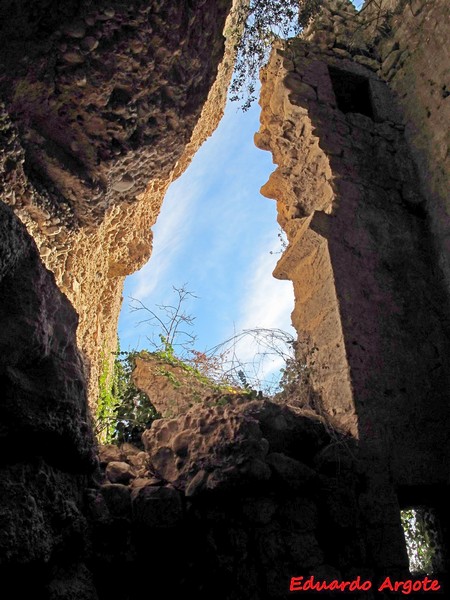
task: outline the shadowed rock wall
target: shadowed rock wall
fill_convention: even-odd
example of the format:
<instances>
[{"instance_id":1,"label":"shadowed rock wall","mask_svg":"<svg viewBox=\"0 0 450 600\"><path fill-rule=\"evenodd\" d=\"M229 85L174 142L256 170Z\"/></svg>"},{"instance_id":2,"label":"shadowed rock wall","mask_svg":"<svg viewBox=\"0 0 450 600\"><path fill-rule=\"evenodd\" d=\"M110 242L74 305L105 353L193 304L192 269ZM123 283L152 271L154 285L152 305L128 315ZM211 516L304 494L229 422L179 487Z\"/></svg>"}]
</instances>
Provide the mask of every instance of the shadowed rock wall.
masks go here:
<instances>
[{"instance_id":1,"label":"shadowed rock wall","mask_svg":"<svg viewBox=\"0 0 450 600\"><path fill-rule=\"evenodd\" d=\"M9 582L17 595L41 592L43 597L56 598L49 589L64 569L80 570L74 584L80 598L95 598L91 575L83 564L88 544L88 523L84 514L84 490L97 465L90 419L87 409L85 380L82 360L76 345L77 316L69 302L56 285L53 275L43 266L35 244L22 224L8 207L0 203L0 386L1 390L0 463L0 573L5 586Z\"/></svg>"},{"instance_id":2,"label":"shadowed rock wall","mask_svg":"<svg viewBox=\"0 0 450 600\"><path fill-rule=\"evenodd\" d=\"M388 463L398 484L448 484L448 383L449 329L448 302L430 229L433 223L405 135L403 113L381 75L377 51L360 32L364 16L357 16L350 3L334 2L305 36L275 50L263 76L261 129L255 140L259 147L271 150L278 167L261 192L277 200L280 225L286 230L290 244L273 274L293 281L296 299L293 320L300 337L316 348L311 378L315 393L315 409L336 416L342 425L359 437L363 446Z\"/></svg>"},{"instance_id":3,"label":"shadowed rock wall","mask_svg":"<svg viewBox=\"0 0 450 600\"><path fill-rule=\"evenodd\" d=\"M19 597L80 600L97 600L95 582L88 565L92 539L88 490L95 486L96 458L86 394L88 377L94 401L101 355L115 348L115 334L123 277L149 257L152 226L170 179L182 173L197 148L218 124L232 65L229 55L218 68L225 51L222 32L232 1L206 3L201 0L187 3L163 2L7 2L0 6L0 202L0 319L1 445L0 570L2 580ZM76 330L84 356L77 350Z\"/></svg>"},{"instance_id":4,"label":"shadowed rock wall","mask_svg":"<svg viewBox=\"0 0 450 600\"><path fill-rule=\"evenodd\" d=\"M446 0L415 0L404 3L397 1L386 3L393 13L388 20L386 33L376 41L381 75L388 83L402 111L406 139L410 142L411 152L419 171L422 189L425 196L438 259L447 289L450 289L450 241L450 211L448 194L450 174L450 157L449 153L450 137L448 125L450 118L450 77L449 73L450 51L447 41L450 16L450 6Z\"/></svg>"},{"instance_id":5,"label":"shadowed rock wall","mask_svg":"<svg viewBox=\"0 0 450 600\"><path fill-rule=\"evenodd\" d=\"M42 264L36 246L11 210L0 204L0 379L2 386L0 552L0 574L19 597L77 600L182 596L187 588L199 598L268 600L287 596L290 577L314 575L318 579L405 577L407 563L394 485L447 484L446 390L447 318L427 225L425 203L405 139L403 117L395 112L391 93L378 75L380 57L347 25L356 15L342 3L327 12L310 40L300 40L274 53L264 76L262 127L257 144L271 149L279 167L264 190L278 199L279 219L289 236L289 248L276 269L279 277L293 277L297 301L294 322L317 346L314 410L334 416L323 420L311 411L237 399L226 406L198 407L175 419L158 420L144 435L145 453L129 446L101 449L102 475L97 471L85 394L85 373L75 340L77 315ZM167 182L181 171L213 122L206 116L191 135L201 108L189 99L205 99L223 47L221 32L229 3L185 2L181 8L166 2L93 4L86 2L3 3L0 15L5 51L2 57L1 190L36 238L41 252L81 314L83 348L94 361L103 340L111 339L122 277L150 250L144 233L156 214ZM350 75L369 90L369 109L339 98L340 83ZM340 424L361 440L350 439L331 424ZM226 77L226 68L219 77L219 92ZM204 42L204 28L214 36Z\"/></svg>"},{"instance_id":6,"label":"shadowed rock wall","mask_svg":"<svg viewBox=\"0 0 450 600\"><path fill-rule=\"evenodd\" d=\"M363 472L356 443L310 412L237 397L225 406L197 406L178 418L157 420L143 435L145 452L126 444L121 447L105 446L99 450L105 479L95 499L94 540L91 568L95 575L100 598L141 597L143 573L148 573L148 590L158 597L190 591L198 599L237 600L270 600L292 597L289 588L292 577L315 577L316 581L350 580L359 576L372 582L374 587L389 574L393 577L404 577L407 572L407 562L397 500L388 480ZM379 596L374 590L354 596L371 599Z\"/></svg>"}]
</instances>

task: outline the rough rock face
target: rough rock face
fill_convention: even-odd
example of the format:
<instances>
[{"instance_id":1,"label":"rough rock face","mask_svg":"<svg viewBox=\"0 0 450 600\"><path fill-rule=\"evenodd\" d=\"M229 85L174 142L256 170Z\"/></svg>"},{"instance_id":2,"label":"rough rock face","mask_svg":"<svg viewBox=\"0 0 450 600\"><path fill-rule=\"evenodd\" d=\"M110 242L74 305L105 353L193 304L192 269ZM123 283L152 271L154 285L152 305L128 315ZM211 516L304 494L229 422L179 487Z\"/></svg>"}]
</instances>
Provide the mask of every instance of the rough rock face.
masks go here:
<instances>
[{"instance_id":1,"label":"rough rock face","mask_svg":"<svg viewBox=\"0 0 450 600\"><path fill-rule=\"evenodd\" d=\"M273 450L278 450L279 438L283 437L283 449L290 447L290 453L304 460L327 442L322 422L299 417L288 410L269 403L249 402L248 397L233 399L227 406L195 407L185 415L174 419L156 421L153 427L143 433L143 441L153 469L158 476L179 488L185 489L188 481L194 477L195 483L191 483L186 493L193 496L200 488L212 489L225 484L234 485L244 479L264 481L270 478L270 472L266 464L270 439ZM296 438L297 448L290 441Z\"/></svg>"},{"instance_id":2,"label":"rough rock face","mask_svg":"<svg viewBox=\"0 0 450 600\"><path fill-rule=\"evenodd\" d=\"M1 98L5 107L0 117L0 125L7 144L3 160L6 177L1 192L3 200L11 204L37 242L41 256L80 315L78 341L90 364L90 397L94 401L100 367L116 344L116 325L120 308L123 277L142 266L151 253L150 227L154 224L168 184L185 169L196 149L217 126L225 101L227 84L231 74L233 49L230 41L224 57L224 40L222 33L232 0L219 0L205 4L204 0L186 3L153 1L92 3L86 0L61 6L42 1L22 5L19 16L12 4L3 2L0 15L3 49L0 66Z\"/></svg>"},{"instance_id":3,"label":"rough rock face","mask_svg":"<svg viewBox=\"0 0 450 600\"><path fill-rule=\"evenodd\" d=\"M381 77L377 51L355 33L361 30L360 21L350 3L335 2L304 37L276 50L263 74L261 129L255 140L259 148L270 149L278 166L261 192L276 199L280 224L287 232L289 245L273 274L293 280L296 299L293 321L301 339L307 339L316 350L311 378L316 394L316 409L335 416L341 424L360 437L364 446L381 456L390 465L399 484L448 483L448 473L444 466L449 450L446 429L441 425L448 421L448 299L443 289L436 260L427 224L425 200L404 133L401 110Z\"/></svg>"},{"instance_id":4,"label":"rough rock face","mask_svg":"<svg viewBox=\"0 0 450 600\"><path fill-rule=\"evenodd\" d=\"M99 452L106 478L95 498L94 539L92 568L95 573L99 597L120 598L125 591L131 600L142 594L138 574L145 564L150 564L156 574L151 589L163 595L169 580L172 591L188 589L199 599L264 600L289 597L290 578L296 576L347 579L359 575L376 581L387 573L404 574L407 563L396 497L388 481L358 474L358 446L311 413L267 402L237 400L224 407L197 406L184 416L156 421L143 435L146 453L125 444L122 448L102 447ZM134 473L129 484L115 483L118 471ZM116 569L120 569L121 577L109 576ZM106 539L114 540L106 547Z\"/></svg>"},{"instance_id":5,"label":"rough rock face","mask_svg":"<svg viewBox=\"0 0 450 600\"><path fill-rule=\"evenodd\" d=\"M64 453L68 465L71 459L76 461L91 460L92 442L89 417L86 406L85 381L82 362L76 344L75 334L78 319L68 300L57 288L53 276L42 264L35 245L20 222L8 207L0 203L0 243L2 250L0 262L0 305L1 325L0 330L1 362L2 414L0 434L2 447L11 449L19 444L18 433L25 438L25 449L21 438L20 448L33 453L36 443L41 451L52 455L57 448Z\"/></svg>"},{"instance_id":6,"label":"rough rock face","mask_svg":"<svg viewBox=\"0 0 450 600\"><path fill-rule=\"evenodd\" d=\"M406 64L412 54L386 54L386 64L364 37L355 42L354 10L338 2L305 38L274 54L264 77L262 127L257 144L271 149L279 167L264 191L277 197L281 223L289 233L289 248L277 267L277 275L294 279L297 302L295 321L318 341L315 410L333 414L337 422L360 435L358 444L310 411L240 398L224 406L197 406L177 418L157 421L144 435L145 453L128 444L100 448L101 473L97 473L86 403L83 366L75 342L76 314L41 262L35 245L10 209L0 203L0 381L1 385L0 574L3 586L13 585L15 596L56 600L117 600L181 596L188 590L201 600L268 600L293 596L288 592L290 577L351 579L359 575L376 583L388 575L404 580L408 573L396 488L407 506L414 502L439 502L448 540L448 457L446 392L447 323L429 242L422 193L403 133L404 127L382 75ZM89 354L107 334L121 276L149 248L135 223L130 239L121 224L124 218L150 224L168 180L183 168L209 120L201 121L181 157L195 119L187 109L181 147L170 128L172 77L180 76L163 50L182 29L188 40L174 57L187 56L190 82L181 101L188 107L190 91L204 97L215 70L226 3L186 2L181 6L185 20L159 36L162 16L170 17L174 2L99 3L42 1L32 3L4 2L0 8L2 40L6 40L1 82L6 83L0 120L0 188L27 224L60 279L67 268L67 290L85 320L84 347ZM139 73L148 76L152 59L166 68L150 111L139 89ZM213 62L194 60L188 47L202 46L197 32L212 10L216 35L207 48ZM146 181L136 165L141 148L148 169L153 169L151 145L160 148L150 190L138 196ZM163 124L162 140L145 141L155 112ZM413 17L420 15L423 2L411 3ZM355 105L351 92L356 88L364 103Z\"/></svg>"},{"instance_id":7,"label":"rough rock face","mask_svg":"<svg viewBox=\"0 0 450 600\"><path fill-rule=\"evenodd\" d=\"M146 394L157 411L162 417L174 417L185 413L194 405L207 401L213 404L226 399L227 395L244 391L231 387L219 386L185 363L176 361L170 362L150 353L141 353L141 355L135 358L135 367L132 374L133 381L137 388Z\"/></svg>"},{"instance_id":8,"label":"rough rock face","mask_svg":"<svg viewBox=\"0 0 450 600\"><path fill-rule=\"evenodd\" d=\"M25 228L9 208L0 203L0 359L1 415L0 438L1 461L0 472L0 530L0 571L3 581L13 582L16 593L41 591L45 597L54 598L47 587L52 578L46 574L51 567L54 576L63 566L83 563L87 534L87 522L83 512L83 490L96 465L90 419L87 413L85 383L82 361L76 346L77 317L67 298L57 288L54 277L42 264L36 247ZM93 589L89 573L85 574L85 589Z\"/></svg>"},{"instance_id":9,"label":"rough rock face","mask_svg":"<svg viewBox=\"0 0 450 600\"><path fill-rule=\"evenodd\" d=\"M169 180L183 170L198 146L217 124L231 66L229 59L217 70L224 51L223 27L232 1L175 3L169 2L55 2L43 0L35 2L4 2L0 8L0 37L2 44L0 75L0 318L1 445L0 572L3 583L21 597L40 597L52 600L98 600L96 576L90 564L97 529L92 531L92 518L100 512L93 478L97 466L86 396L86 370L75 340L79 319L70 302L80 314L79 341L91 367L91 392L96 386L102 348L106 354L113 347L123 276L143 263L151 248L150 231ZM133 478L133 470L119 460L107 470L117 487ZM24 226L3 202L9 203L34 237L34 243ZM113 487L110 496L116 498L118 488ZM54 274L44 268L41 257ZM204 104L211 89L209 104Z\"/></svg>"}]
</instances>

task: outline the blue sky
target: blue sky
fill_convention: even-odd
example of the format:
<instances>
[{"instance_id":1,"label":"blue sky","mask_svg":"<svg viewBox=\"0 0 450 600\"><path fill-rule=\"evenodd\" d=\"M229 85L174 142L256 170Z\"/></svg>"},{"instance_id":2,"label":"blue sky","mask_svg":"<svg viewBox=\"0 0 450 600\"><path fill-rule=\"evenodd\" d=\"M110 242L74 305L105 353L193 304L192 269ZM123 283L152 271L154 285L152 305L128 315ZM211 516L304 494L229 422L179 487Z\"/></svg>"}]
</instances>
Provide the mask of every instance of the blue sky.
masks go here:
<instances>
[{"instance_id":1,"label":"blue sky","mask_svg":"<svg viewBox=\"0 0 450 600\"><path fill-rule=\"evenodd\" d=\"M176 299L172 286L180 287L184 285L198 297L185 304L186 311L195 317L196 349L203 351L227 339L236 332L257 327L278 328L294 333L289 321L293 306L292 283L273 279L272 273L279 255L270 253L280 251L275 202L260 195L259 190L274 169L270 153L259 150L254 146L253 135L258 130L260 108L255 102L246 114L239 110L236 103L228 103L224 116L217 130L198 151L187 171L170 187L157 222L153 229L154 237L152 258L142 269L126 279L123 305L119 323L119 336L123 350L148 347L149 326L137 325L144 315L130 311L130 295L154 310L156 304L170 304ZM249 341L240 344L239 355L246 362L254 352ZM278 362L265 368L276 370L282 365Z\"/></svg>"},{"instance_id":2,"label":"blue sky","mask_svg":"<svg viewBox=\"0 0 450 600\"><path fill-rule=\"evenodd\" d=\"M278 281L271 276L280 251L275 202L260 195L259 190L275 168L270 153L258 150L254 145L253 137L259 126L260 107L255 102L246 114L238 109L238 104L228 102L224 116L218 128L199 150L188 169L169 189L157 222L153 229L154 237L152 258L142 269L126 279L123 304L119 322L119 336L122 350L149 348L148 336L152 335L151 327L139 324L143 317L142 313L130 312L130 297L136 298L153 310L157 304L171 304L176 298L172 288L184 286L198 297L185 304L185 311L195 317L193 332L197 337L195 349L203 351L216 345L242 330L256 328L278 328L294 334L289 317L294 305L292 284L288 281ZM242 362L248 362L257 350L248 338L239 344L237 351ZM263 378L279 371L282 360L263 364ZM355 1L357 8L362 3Z\"/></svg>"}]
</instances>

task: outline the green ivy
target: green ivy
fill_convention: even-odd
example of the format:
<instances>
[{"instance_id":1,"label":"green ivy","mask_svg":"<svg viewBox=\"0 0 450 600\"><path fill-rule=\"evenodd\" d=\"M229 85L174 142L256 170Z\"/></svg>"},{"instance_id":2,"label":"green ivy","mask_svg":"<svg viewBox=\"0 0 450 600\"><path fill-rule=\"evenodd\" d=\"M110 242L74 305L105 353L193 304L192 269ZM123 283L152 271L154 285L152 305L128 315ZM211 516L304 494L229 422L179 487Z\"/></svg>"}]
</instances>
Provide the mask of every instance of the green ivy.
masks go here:
<instances>
[{"instance_id":1,"label":"green ivy","mask_svg":"<svg viewBox=\"0 0 450 600\"><path fill-rule=\"evenodd\" d=\"M99 379L99 399L96 420L96 432L99 439L102 443L118 443L129 442L141 446L141 435L144 430L149 427L154 419L160 417L150 402L146 394L137 389L132 380L132 372L135 366L134 361L138 353L134 352L121 352L119 345L114 360L112 377L109 376L108 361L104 357L102 372Z\"/></svg>"},{"instance_id":2,"label":"green ivy","mask_svg":"<svg viewBox=\"0 0 450 600\"><path fill-rule=\"evenodd\" d=\"M436 549L433 545L431 540L430 531L427 525L426 514L425 510L419 508L417 509L410 509L401 511L401 520L404 532L411 572L415 573L432 574L434 570L434 562Z\"/></svg>"},{"instance_id":3,"label":"green ivy","mask_svg":"<svg viewBox=\"0 0 450 600\"><path fill-rule=\"evenodd\" d=\"M115 363L112 376L110 374L109 361L103 353L102 360L102 366L99 381L99 394L96 418L96 433L100 440L105 443L110 443L114 436L114 428L115 414L120 401L116 394L115 386L116 372L116 368Z\"/></svg>"}]
</instances>

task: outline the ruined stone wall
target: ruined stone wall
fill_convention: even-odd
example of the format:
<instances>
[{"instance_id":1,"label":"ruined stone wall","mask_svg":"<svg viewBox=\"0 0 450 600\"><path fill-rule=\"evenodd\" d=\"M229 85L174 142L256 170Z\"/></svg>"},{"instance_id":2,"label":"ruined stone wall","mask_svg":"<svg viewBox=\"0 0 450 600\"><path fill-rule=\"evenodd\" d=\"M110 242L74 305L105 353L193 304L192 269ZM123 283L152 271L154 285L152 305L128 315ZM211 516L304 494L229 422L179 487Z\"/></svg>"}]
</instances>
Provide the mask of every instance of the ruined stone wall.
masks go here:
<instances>
[{"instance_id":1,"label":"ruined stone wall","mask_svg":"<svg viewBox=\"0 0 450 600\"><path fill-rule=\"evenodd\" d=\"M94 407L102 362L111 362L116 345L116 332L124 277L141 267L151 255L151 226L155 223L167 186L185 169L197 149L220 121L233 62L233 39L226 45L222 34L232 0L219 0L207 5L201 0L187 4L155 1L127 3L117 1L93 5L87 1L49 9L48 2L23 5L20 19L9 3L3 3L0 14L2 47L0 86L4 108L2 124L11 142L2 155L6 179L1 198L12 206L35 239L46 266L54 272L59 286L72 302L80 317L78 340L88 365L91 403Z\"/></svg>"},{"instance_id":2,"label":"ruined stone wall","mask_svg":"<svg viewBox=\"0 0 450 600\"><path fill-rule=\"evenodd\" d=\"M301 334L307 330L315 355L313 411L238 398L226 406L198 406L177 418L157 421L144 435L145 452L129 446L101 449L102 472L97 471L86 401L83 366L74 335L78 317L41 262L36 246L11 210L0 204L0 260L1 506L0 575L5 586L11 583L17 597L44 597L53 600L88 600L183 596L187 588L199 598L265 600L286 597L290 577L314 575L318 579L405 577L407 562L394 485L447 483L446 395L447 320L427 224L424 199L404 135L403 116L393 113L394 101L378 73L380 60L363 38L348 45L348 29L356 14L342 3L327 12L315 34L276 51L264 76L262 125L257 144L272 151L278 167L264 191L277 198L280 222L289 235L289 248L277 267L277 276L293 278L296 296L294 321ZM167 182L188 163L191 151L209 131L208 117L194 129L216 69L223 43L221 33L228 3L184 2L180 22L173 12L176 3L61 3L49 1L40 3L2 3L0 24L6 50L1 76L3 103L0 127L2 191L35 236L46 259L85 318L88 353L114 330L104 323L119 306L116 284L149 251L149 240L141 233L154 219ZM340 110L329 66L367 81L373 113ZM149 99L139 85L140 79L157 87ZM336 422L360 440L351 439L329 423ZM213 34L208 42L202 41L203 25ZM183 88L184 67L189 71L189 83ZM172 98L179 86L184 96Z\"/></svg>"},{"instance_id":3,"label":"ruined stone wall","mask_svg":"<svg viewBox=\"0 0 450 600\"><path fill-rule=\"evenodd\" d=\"M448 304L434 250L418 174L404 131L403 113L385 82L378 75L381 63L362 26L363 19L347 1L329 4L320 18L304 36L276 49L263 75L261 128L255 139L258 146L272 151L277 169L261 192L277 200L279 222L288 234L289 245L273 274L293 280L296 302L292 319L301 339L307 340L314 357L311 379L314 390L314 408L335 416L348 430L358 435L365 448L386 461L400 485L447 483L448 440L444 424L448 419ZM363 103L352 105L355 96Z\"/></svg>"}]
</instances>

